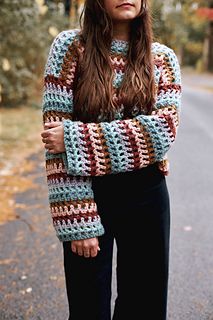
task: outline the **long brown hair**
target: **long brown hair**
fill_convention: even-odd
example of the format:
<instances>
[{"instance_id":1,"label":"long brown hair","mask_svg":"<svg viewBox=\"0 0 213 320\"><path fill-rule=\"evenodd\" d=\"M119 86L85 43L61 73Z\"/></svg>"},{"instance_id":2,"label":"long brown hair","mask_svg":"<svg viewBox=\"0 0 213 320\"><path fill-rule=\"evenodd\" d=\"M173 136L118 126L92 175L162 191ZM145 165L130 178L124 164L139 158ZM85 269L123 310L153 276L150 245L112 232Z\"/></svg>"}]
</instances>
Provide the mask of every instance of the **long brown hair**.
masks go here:
<instances>
[{"instance_id":1,"label":"long brown hair","mask_svg":"<svg viewBox=\"0 0 213 320\"><path fill-rule=\"evenodd\" d=\"M79 50L78 57L77 81L74 86L74 117L83 121L97 121L101 113L108 121L113 120L115 111L118 106L116 100L113 98L115 90L112 86L114 74L110 60L109 53L110 48L113 37L113 24L111 19L105 9L103 0L85 0L84 7L80 19L81 30L80 37L83 48L83 50ZM127 63L125 71L125 75L118 93L119 101L124 107L124 117L128 118L135 107L137 107L147 114L151 111L155 95L155 88L153 70L153 63L151 51L151 46L153 39L150 9L146 0L142 0L140 15L131 22L131 31L127 57Z\"/></svg>"}]
</instances>

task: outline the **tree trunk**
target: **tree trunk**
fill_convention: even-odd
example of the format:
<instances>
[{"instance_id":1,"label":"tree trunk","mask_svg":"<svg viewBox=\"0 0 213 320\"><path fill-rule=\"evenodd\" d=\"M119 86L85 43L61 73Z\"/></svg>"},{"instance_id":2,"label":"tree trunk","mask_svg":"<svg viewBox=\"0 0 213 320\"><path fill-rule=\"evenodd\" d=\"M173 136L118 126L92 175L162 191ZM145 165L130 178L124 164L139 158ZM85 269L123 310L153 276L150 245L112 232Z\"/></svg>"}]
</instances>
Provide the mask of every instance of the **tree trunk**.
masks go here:
<instances>
[{"instance_id":1,"label":"tree trunk","mask_svg":"<svg viewBox=\"0 0 213 320\"><path fill-rule=\"evenodd\" d=\"M72 0L64 0L65 14L65 15L69 17L70 15L72 4Z\"/></svg>"},{"instance_id":2,"label":"tree trunk","mask_svg":"<svg viewBox=\"0 0 213 320\"><path fill-rule=\"evenodd\" d=\"M211 19L208 24L206 35L204 43L204 67L205 71L213 72L213 22ZM209 0L209 6L207 6L211 9L213 9L213 0Z\"/></svg>"},{"instance_id":3,"label":"tree trunk","mask_svg":"<svg viewBox=\"0 0 213 320\"><path fill-rule=\"evenodd\" d=\"M209 34L208 39L209 37L209 42L208 59L208 66L207 64L208 71L213 72L213 21L210 21L209 26Z\"/></svg>"},{"instance_id":4,"label":"tree trunk","mask_svg":"<svg viewBox=\"0 0 213 320\"><path fill-rule=\"evenodd\" d=\"M75 0L74 3L75 17L75 21L77 24L79 17L79 0Z\"/></svg>"}]
</instances>

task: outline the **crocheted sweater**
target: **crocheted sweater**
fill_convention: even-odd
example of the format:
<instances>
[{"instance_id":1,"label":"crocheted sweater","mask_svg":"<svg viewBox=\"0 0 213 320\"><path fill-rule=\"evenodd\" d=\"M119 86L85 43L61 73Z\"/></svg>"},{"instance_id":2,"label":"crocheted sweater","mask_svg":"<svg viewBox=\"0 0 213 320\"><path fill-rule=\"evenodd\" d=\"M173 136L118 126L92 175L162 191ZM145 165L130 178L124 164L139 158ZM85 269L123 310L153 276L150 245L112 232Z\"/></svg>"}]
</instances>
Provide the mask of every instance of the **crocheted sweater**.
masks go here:
<instances>
[{"instance_id":1,"label":"crocheted sweater","mask_svg":"<svg viewBox=\"0 0 213 320\"><path fill-rule=\"evenodd\" d=\"M173 50L165 45L156 42L152 43L152 50L154 62L154 73L157 90L156 101L151 115L133 113L132 119L123 119L122 108L115 115L115 120L108 122L103 120L97 123L86 123L72 120L73 106L73 82L77 65L76 59L73 58L72 43L78 37L79 29L61 31L51 45L44 72L44 87L42 107L44 122L63 121L64 129L64 139L66 152L58 154L50 154L46 149L45 156L49 201L53 224L57 236L60 241L66 241L89 238L104 234L104 228L101 222L101 211L99 215L92 188L92 177L131 171L145 167L156 162L163 174L168 175L168 164L167 153L175 140L179 123L179 118L181 102L181 78L178 60ZM124 67L127 63L128 41L113 40L109 52L114 72L114 79L113 86L119 89L125 72Z\"/></svg>"}]
</instances>

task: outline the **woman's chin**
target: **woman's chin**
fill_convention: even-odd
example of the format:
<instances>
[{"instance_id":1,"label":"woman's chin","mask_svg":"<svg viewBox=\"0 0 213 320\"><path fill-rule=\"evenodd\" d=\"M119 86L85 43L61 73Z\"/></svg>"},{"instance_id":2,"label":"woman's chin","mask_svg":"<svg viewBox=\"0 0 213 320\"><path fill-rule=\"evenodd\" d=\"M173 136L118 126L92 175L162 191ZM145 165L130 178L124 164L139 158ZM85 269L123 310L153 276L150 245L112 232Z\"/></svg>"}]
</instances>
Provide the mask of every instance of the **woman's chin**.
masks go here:
<instances>
[{"instance_id":1,"label":"woman's chin","mask_svg":"<svg viewBox=\"0 0 213 320\"><path fill-rule=\"evenodd\" d=\"M119 15L115 18L113 19L115 22L118 21L120 22L125 21L123 22L128 21L135 19L136 17L136 15L130 12L123 12L123 13Z\"/></svg>"}]
</instances>

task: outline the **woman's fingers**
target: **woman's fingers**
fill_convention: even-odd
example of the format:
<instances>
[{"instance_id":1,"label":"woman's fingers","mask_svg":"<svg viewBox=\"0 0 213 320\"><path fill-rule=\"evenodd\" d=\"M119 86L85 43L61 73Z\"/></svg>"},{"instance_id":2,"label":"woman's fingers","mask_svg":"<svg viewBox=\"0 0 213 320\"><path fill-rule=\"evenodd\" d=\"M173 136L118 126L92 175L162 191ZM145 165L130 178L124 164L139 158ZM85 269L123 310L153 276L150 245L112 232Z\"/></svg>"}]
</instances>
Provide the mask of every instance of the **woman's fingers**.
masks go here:
<instances>
[{"instance_id":1,"label":"woman's fingers","mask_svg":"<svg viewBox=\"0 0 213 320\"><path fill-rule=\"evenodd\" d=\"M83 255L83 249L81 244L79 243L81 242L77 243L75 242L77 241L72 241L71 244L71 249L73 252L74 253L75 253L81 256Z\"/></svg>"},{"instance_id":2,"label":"woman's fingers","mask_svg":"<svg viewBox=\"0 0 213 320\"><path fill-rule=\"evenodd\" d=\"M96 248L92 248L91 251L91 257L96 257L98 253L99 250L100 252L100 248L98 247Z\"/></svg>"},{"instance_id":3,"label":"woman's fingers","mask_svg":"<svg viewBox=\"0 0 213 320\"><path fill-rule=\"evenodd\" d=\"M47 149L49 153L54 153L52 154L64 152L65 151L64 136L64 130L63 126L61 122L52 122L54 123L45 124L44 128L46 129L41 133L42 141L44 144L45 149Z\"/></svg>"},{"instance_id":4,"label":"woman's fingers","mask_svg":"<svg viewBox=\"0 0 213 320\"><path fill-rule=\"evenodd\" d=\"M79 256L83 256L83 250L79 248L78 247L78 251L77 252Z\"/></svg>"},{"instance_id":5,"label":"woman's fingers","mask_svg":"<svg viewBox=\"0 0 213 320\"><path fill-rule=\"evenodd\" d=\"M53 121L55 122L44 123L44 129L47 130L51 128L54 128L63 124L62 123L61 121Z\"/></svg>"},{"instance_id":6,"label":"woman's fingers","mask_svg":"<svg viewBox=\"0 0 213 320\"><path fill-rule=\"evenodd\" d=\"M84 256L85 258L89 258L91 254L90 251L91 250L84 250Z\"/></svg>"},{"instance_id":7,"label":"woman's fingers","mask_svg":"<svg viewBox=\"0 0 213 320\"><path fill-rule=\"evenodd\" d=\"M71 249L73 253L76 253L77 251L77 249L74 241L71 241Z\"/></svg>"},{"instance_id":8,"label":"woman's fingers","mask_svg":"<svg viewBox=\"0 0 213 320\"><path fill-rule=\"evenodd\" d=\"M97 238L92 238L88 239L80 240L75 240L71 242L71 249L72 251L80 256L84 256L86 258L93 257L97 256L98 252L100 249Z\"/></svg>"}]
</instances>

